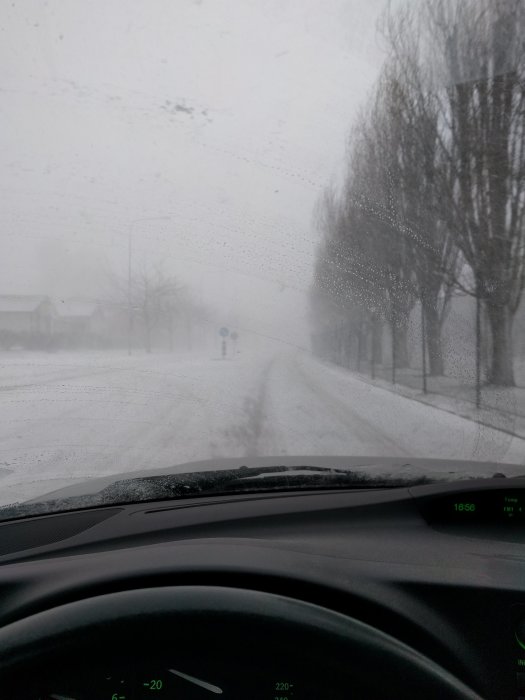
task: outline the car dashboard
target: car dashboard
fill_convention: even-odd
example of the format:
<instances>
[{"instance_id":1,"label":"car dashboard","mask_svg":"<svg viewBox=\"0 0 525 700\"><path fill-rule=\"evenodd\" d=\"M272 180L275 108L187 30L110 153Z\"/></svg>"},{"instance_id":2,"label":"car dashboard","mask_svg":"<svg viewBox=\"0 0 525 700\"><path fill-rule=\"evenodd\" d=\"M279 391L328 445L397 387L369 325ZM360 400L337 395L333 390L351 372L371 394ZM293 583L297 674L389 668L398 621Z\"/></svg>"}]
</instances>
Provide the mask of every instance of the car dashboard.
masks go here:
<instances>
[{"instance_id":1,"label":"car dashboard","mask_svg":"<svg viewBox=\"0 0 525 700\"><path fill-rule=\"evenodd\" d=\"M361 699L415 697L418 680L411 681L409 667L426 658L444 678L448 674L467 689L461 697L514 700L525 696L525 482L521 479L487 479L405 488L220 495L89 509L10 521L0 524L0 677L2 698L81 700L89 698L128 700L135 698L258 698L270 700L303 700L320 697ZM380 654L370 651L376 643L384 650ZM370 650L361 659L359 649Z\"/></svg>"}]
</instances>

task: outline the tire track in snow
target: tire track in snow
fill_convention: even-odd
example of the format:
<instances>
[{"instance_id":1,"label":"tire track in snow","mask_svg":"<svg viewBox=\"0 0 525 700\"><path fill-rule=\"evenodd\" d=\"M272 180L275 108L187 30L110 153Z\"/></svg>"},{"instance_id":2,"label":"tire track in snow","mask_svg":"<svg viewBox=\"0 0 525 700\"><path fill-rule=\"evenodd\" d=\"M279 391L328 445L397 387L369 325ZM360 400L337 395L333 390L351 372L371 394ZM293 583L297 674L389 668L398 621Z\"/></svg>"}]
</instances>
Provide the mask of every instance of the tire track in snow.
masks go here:
<instances>
[{"instance_id":1,"label":"tire track in snow","mask_svg":"<svg viewBox=\"0 0 525 700\"><path fill-rule=\"evenodd\" d=\"M355 433L358 442L372 443L382 448L382 451L397 456L404 456L409 457L410 455L399 443L383 432L379 431L377 426L367 420L347 402L343 401L328 390L326 386L316 381L305 370L296 358L295 360L290 359L289 364L291 368L315 397L317 401L322 403L326 410L325 414L333 415L337 421L345 427L349 434Z\"/></svg>"},{"instance_id":2,"label":"tire track in snow","mask_svg":"<svg viewBox=\"0 0 525 700\"><path fill-rule=\"evenodd\" d=\"M322 377L317 381L302 365L296 355L284 354L275 360L268 386L266 400L266 429L259 443L260 454L323 455L385 456L408 457L409 453L393 436L378 429L375 423L362 416L359 410L348 405L349 401L341 398L322 381Z\"/></svg>"},{"instance_id":3,"label":"tire track in snow","mask_svg":"<svg viewBox=\"0 0 525 700\"><path fill-rule=\"evenodd\" d=\"M245 396L243 403L244 417L244 422L235 425L226 429L225 433L227 437L243 448L245 457L256 456L259 454L259 445L267 427L267 419L266 400L270 374L275 360L273 357L264 367L261 373L258 389L255 396L250 394Z\"/></svg>"}]
</instances>

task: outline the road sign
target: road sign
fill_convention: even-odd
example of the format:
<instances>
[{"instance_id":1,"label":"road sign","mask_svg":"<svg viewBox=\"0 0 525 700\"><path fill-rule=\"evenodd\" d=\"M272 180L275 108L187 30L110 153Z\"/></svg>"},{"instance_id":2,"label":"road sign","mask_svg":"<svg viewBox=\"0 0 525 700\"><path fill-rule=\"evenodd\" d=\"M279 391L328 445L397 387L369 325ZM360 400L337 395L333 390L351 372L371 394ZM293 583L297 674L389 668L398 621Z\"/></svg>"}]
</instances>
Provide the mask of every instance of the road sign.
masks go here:
<instances>
[{"instance_id":1,"label":"road sign","mask_svg":"<svg viewBox=\"0 0 525 700\"><path fill-rule=\"evenodd\" d=\"M219 332L220 335L224 338L228 336L229 334L229 329L225 327L222 327Z\"/></svg>"},{"instance_id":2,"label":"road sign","mask_svg":"<svg viewBox=\"0 0 525 700\"><path fill-rule=\"evenodd\" d=\"M234 341L236 341L238 338L239 337L237 332L235 331L233 331L230 335L231 339Z\"/></svg>"}]
</instances>

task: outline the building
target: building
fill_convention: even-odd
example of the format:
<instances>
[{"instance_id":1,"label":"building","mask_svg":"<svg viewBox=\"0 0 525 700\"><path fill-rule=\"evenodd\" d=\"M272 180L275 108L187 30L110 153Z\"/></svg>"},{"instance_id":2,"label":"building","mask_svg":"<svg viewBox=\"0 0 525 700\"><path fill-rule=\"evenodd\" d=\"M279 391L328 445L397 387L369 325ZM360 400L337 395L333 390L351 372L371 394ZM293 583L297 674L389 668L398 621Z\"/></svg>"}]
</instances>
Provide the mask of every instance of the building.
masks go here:
<instances>
[{"instance_id":1,"label":"building","mask_svg":"<svg viewBox=\"0 0 525 700\"><path fill-rule=\"evenodd\" d=\"M27 336L49 336L53 333L56 314L55 308L49 297L42 295L0 295L0 331Z\"/></svg>"},{"instance_id":2,"label":"building","mask_svg":"<svg viewBox=\"0 0 525 700\"><path fill-rule=\"evenodd\" d=\"M96 346L106 331L107 323L104 312L99 303L91 300L77 299L57 300L56 305L57 316L54 329L56 335L64 340L66 345L79 345Z\"/></svg>"}]
</instances>

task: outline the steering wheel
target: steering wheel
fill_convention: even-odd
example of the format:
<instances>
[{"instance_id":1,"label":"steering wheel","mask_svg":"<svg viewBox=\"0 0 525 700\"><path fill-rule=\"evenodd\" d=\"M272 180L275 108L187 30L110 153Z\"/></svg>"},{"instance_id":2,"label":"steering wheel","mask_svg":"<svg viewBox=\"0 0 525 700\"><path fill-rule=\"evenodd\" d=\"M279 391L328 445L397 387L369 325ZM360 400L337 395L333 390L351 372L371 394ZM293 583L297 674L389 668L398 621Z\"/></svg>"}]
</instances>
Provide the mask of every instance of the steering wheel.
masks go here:
<instances>
[{"instance_id":1,"label":"steering wheel","mask_svg":"<svg viewBox=\"0 0 525 700\"><path fill-rule=\"evenodd\" d=\"M186 684L177 697L210 697L210 692L229 698L285 698L292 700L314 697L347 698L424 698L428 700L481 700L478 695L430 659L396 639L360 621L314 604L260 591L210 586L178 586L150 588L109 593L67 603L13 622L0 629L0 676L3 698L16 697L63 697L51 691L64 683L69 687L83 677L81 690L66 697L94 697L85 690L90 682L103 683L97 670L149 664L151 668L166 668L171 680ZM144 697L138 692L124 697ZM24 682L31 686L22 691Z\"/></svg>"}]
</instances>

